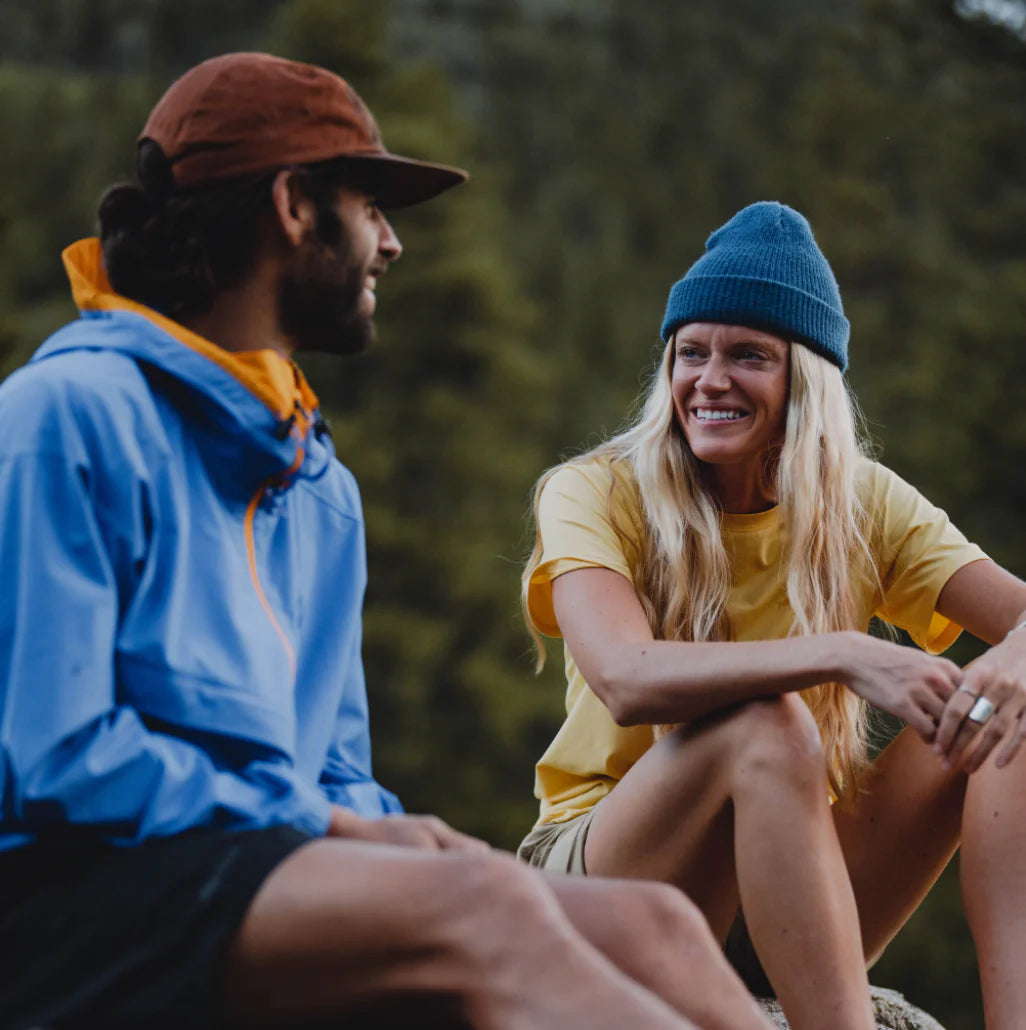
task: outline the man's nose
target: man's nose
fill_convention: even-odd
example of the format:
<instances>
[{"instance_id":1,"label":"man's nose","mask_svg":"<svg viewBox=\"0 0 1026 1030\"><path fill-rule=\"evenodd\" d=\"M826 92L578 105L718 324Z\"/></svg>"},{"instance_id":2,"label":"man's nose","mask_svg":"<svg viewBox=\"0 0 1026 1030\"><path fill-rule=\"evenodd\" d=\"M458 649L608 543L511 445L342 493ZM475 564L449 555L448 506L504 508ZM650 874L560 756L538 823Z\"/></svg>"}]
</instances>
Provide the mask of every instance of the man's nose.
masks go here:
<instances>
[{"instance_id":1,"label":"man's nose","mask_svg":"<svg viewBox=\"0 0 1026 1030\"><path fill-rule=\"evenodd\" d=\"M397 260L401 255L403 249L400 241L389 221L383 217L379 241L379 253L390 262Z\"/></svg>"}]
</instances>

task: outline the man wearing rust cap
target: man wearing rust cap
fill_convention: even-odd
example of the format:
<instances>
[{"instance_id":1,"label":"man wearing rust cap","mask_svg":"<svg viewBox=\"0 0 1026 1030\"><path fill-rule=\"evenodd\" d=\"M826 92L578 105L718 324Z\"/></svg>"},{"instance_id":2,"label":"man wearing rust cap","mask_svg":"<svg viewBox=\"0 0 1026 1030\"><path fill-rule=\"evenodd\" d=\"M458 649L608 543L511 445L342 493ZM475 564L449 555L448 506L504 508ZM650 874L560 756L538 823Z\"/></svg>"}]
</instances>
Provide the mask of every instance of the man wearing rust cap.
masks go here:
<instances>
[{"instance_id":1,"label":"man wearing rust cap","mask_svg":"<svg viewBox=\"0 0 1026 1030\"><path fill-rule=\"evenodd\" d=\"M426 200L467 178L461 170L392 155L355 91L329 71L260 54L228 54L191 69L157 104L139 140L138 184L113 187L100 203L101 238L73 244L63 257L82 317L56 333L0 389L0 927L6 949L0 984L0 1028L341 1024L379 1027L415 1014L416 1025L544 1030L766 1026L719 954L695 909L670 887L580 879L550 880L429 817L408 816L372 776L360 644L360 613L365 576L362 512L354 481L335 456L313 392L291 359L297 349L357 352L372 339L376 282L402 250L383 210Z\"/></svg>"}]
</instances>

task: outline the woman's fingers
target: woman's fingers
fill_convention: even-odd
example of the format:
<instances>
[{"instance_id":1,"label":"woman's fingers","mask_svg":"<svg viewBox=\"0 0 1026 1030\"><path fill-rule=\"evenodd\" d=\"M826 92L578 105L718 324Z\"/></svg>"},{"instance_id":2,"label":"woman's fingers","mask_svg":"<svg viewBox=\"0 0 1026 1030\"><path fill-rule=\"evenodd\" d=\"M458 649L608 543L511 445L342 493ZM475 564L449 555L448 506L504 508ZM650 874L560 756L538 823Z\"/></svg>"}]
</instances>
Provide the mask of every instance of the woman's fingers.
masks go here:
<instances>
[{"instance_id":1,"label":"woman's fingers","mask_svg":"<svg viewBox=\"0 0 1026 1030\"><path fill-rule=\"evenodd\" d=\"M997 756L996 765L1000 768L1010 763L1019 751L1026 737L1026 709L1018 715L1014 723L1014 728L1005 746Z\"/></svg>"},{"instance_id":2,"label":"woman's fingers","mask_svg":"<svg viewBox=\"0 0 1026 1030\"><path fill-rule=\"evenodd\" d=\"M931 677L931 686L943 701L947 702L963 682L964 670L951 660L937 656L933 657L935 675Z\"/></svg>"},{"instance_id":3,"label":"woman's fingers","mask_svg":"<svg viewBox=\"0 0 1026 1030\"><path fill-rule=\"evenodd\" d=\"M1007 737L1007 744L998 757L998 765L1006 765L1019 750L1026 735L1026 728L1023 724L1026 707L1026 686L1015 676L1006 676L983 665L977 665L967 670L960 688L949 698L939 724L934 749L943 756L946 767L959 767L971 774L981 767L1000 742Z\"/></svg>"},{"instance_id":4,"label":"woman's fingers","mask_svg":"<svg viewBox=\"0 0 1026 1030\"><path fill-rule=\"evenodd\" d=\"M947 768L961 768L968 773L976 772L1004 739L1006 743L997 755L997 764L1004 767L1017 755L1026 739L1026 674L1018 657L1001 652L1000 644L963 671L949 661L888 644L880 648L865 648L865 663L848 685L867 700L901 719L935 749Z\"/></svg>"},{"instance_id":5,"label":"woman's fingers","mask_svg":"<svg viewBox=\"0 0 1026 1030\"><path fill-rule=\"evenodd\" d=\"M930 719L932 724L932 729L934 733L943 716L947 703L947 699L954 691L954 687L949 687L949 691L942 696L931 684L920 691L918 699L920 707Z\"/></svg>"},{"instance_id":6,"label":"woman's fingers","mask_svg":"<svg viewBox=\"0 0 1026 1030\"><path fill-rule=\"evenodd\" d=\"M936 729L936 722L928 713L917 707L909 706L899 717L929 744L934 740Z\"/></svg>"},{"instance_id":7,"label":"woman's fingers","mask_svg":"<svg viewBox=\"0 0 1026 1030\"><path fill-rule=\"evenodd\" d=\"M962 675L961 669L946 659L937 659L923 656L924 663L912 670L910 687L906 681L904 705L900 717L928 743L934 742L939 725L944 716L949 699L955 692Z\"/></svg>"},{"instance_id":8,"label":"woman's fingers","mask_svg":"<svg viewBox=\"0 0 1026 1030\"><path fill-rule=\"evenodd\" d=\"M1012 711L1012 706L1006 703L993 711L976 736L975 744L963 764L963 770L970 774L978 769L997 745L1014 727L1020 714ZM973 717L975 711L971 710L966 719L966 723L972 725L975 721Z\"/></svg>"},{"instance_id":9,"label":"woman's fingers","mask_svg":"<svg viewBox=\"0 0 1026 1030\"><path fill-rule=\"evenodd\" d=\"M933 748L937 753L944 756L947 761L951 761L952 751L955 745L960 743L959 751L965 747L978 728L976 724L965 727L966 717L974 705L977 695L972 689L972 683L967 679L949 698L939 721Z\"/></svg>"}]
</instances>

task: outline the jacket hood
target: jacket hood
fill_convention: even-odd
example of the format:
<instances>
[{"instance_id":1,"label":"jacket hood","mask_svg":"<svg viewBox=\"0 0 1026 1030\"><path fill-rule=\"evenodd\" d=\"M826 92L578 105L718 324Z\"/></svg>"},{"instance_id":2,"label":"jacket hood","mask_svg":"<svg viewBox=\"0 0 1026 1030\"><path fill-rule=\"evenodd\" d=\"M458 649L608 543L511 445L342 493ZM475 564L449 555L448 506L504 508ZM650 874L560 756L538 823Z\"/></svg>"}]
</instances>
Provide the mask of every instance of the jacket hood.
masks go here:
<instances>
[{"instance_id":1,"label":"jacket hood","mask_svg":"<svg viewBox=\"0 0 1026 1030\"><path fill-rule=\"evenodd\" d=\"M78 241L63 252L62 258L81 318L53 335L32 357L34 363L71 350L112 350L128 354L140 363L161 370L197 394L216 420L227 429L247 437L249 443L277 458L291 474L318 475L333 453L329 442L320 443L328 428L319 414L317 398L298 366L269 349L240 352L227 351L153 309L114 292L106 273L99 239L91 238Z\"/></svg>"}]
</instances>

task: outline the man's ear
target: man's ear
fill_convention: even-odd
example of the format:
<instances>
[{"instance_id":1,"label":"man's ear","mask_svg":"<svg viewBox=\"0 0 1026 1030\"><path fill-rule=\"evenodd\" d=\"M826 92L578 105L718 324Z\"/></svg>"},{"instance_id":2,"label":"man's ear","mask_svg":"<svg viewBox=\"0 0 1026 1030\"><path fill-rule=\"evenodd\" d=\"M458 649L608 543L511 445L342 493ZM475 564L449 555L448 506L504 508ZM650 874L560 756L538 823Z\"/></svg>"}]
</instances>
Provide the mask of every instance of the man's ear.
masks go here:
<instances>
[{"instance_id":1,"label":"man's ear","mask_svg":"<svg viewBox=\"0 0 1026 1030\"><path fill-rule=\"evenodd\" d=\"M316 222L316 212L314 204L299 188L296 176L292 170L284 169L276 174L271 187L272 205L282 231L287 241L294 246L299 246L303 239L314 229Z\"/></svg>"}]
</instances>

